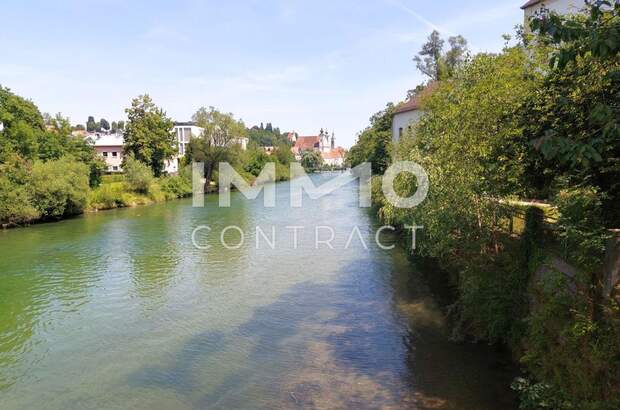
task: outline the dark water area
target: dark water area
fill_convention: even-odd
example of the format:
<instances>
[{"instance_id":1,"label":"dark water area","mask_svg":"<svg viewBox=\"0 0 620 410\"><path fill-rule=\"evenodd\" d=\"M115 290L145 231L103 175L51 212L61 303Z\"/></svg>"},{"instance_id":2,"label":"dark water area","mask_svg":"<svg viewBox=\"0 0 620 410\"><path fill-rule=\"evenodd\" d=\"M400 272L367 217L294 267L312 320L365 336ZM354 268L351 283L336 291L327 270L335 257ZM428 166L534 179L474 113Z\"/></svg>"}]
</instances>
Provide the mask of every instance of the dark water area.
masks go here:
<instances>
[{"instance_id":1,"label":"dark water area","mask_svg":"<svg viewBox=\"0 0 620 410\"><path fill-rule=\"evenodd\" d=\"M305 408L514 409L509 385L512 374L501 355L482 345L452 343L443 311L428 284L435 273L412 263L398 237L383 233L382 244L397 246L392 250L381 249L374 241L379 224L370 210L358 208L357 189L353 184L316 200L304 199L303 208L289 208L288 183L277 184L277 207L265 208L260 200L248 200L234 192L231 208L219 208L217 196L207 196L205 208L193 208L190 200L91 214L65 221L0 232L0 409L252 409ZM221 233L232 224L242 229L245 239L238 249L229 249L221 242ZM317 227L330 226L335 234L330 246L315 243ZM229 244L239 243L239 232L231 229L223 234ZM197 226L210 226L195 237L204 250L192 245L192 233ZM273 247L256 230L257 225L269 237L275 232ZM296 245L290 227L300 226ZM317 184L331 175L313 175ZM351 235L356 226L360 234Z\"/></svg>"}]
</instances>

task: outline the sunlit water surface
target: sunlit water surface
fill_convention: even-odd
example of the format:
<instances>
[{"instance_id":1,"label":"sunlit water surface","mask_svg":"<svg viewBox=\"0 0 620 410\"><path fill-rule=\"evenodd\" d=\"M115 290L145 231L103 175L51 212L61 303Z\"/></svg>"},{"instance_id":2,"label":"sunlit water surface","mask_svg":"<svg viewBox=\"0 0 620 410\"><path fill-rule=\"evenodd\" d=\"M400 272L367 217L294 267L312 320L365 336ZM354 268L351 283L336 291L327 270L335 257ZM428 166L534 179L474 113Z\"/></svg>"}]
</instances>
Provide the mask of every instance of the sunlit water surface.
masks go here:
<instances>
[{"instance_id":1,"label":"sunlit water surface","mask_svg":"<svg viewBox=\"0 0 620 410\"><path fill-rule=\"evenodd\" d=\"M277 185L277 208L264 208L261 200L248 201L235 192L231 208L218 208L216 196L207 196L205 208L192 208L190 199L146 207L102 212L59 222L0 232L0 409L138 409L415 408L484 409L510 408L509 375L487 348L449 342L445 321L421 275L411 264L404 249L382 250L373 243L378 223L368 209L360 209L354 184L317 200L305 199L303 208L289 208L288 183ZM246 232L244 244L237 250L223 248L219 234L228 225L236 225ZM324 244L315 245L316 226L332 226L336 234L330 248ZM199 225L211 227L195 237L207 250L192 247L191 232ZM256 247L256 225L270 238L275 228L274 250L261 235ZM239 233L231 229L224 237L232 245L239 242ZM295 250L292 227L300 226ZM395 239L383 234L384 244L393 244ZM320 240L330 233L319 227ZM356 225L364 244L356 232L345 246ZM314 176L317 183L328 175Z\"/></svg>"}]
</instances>

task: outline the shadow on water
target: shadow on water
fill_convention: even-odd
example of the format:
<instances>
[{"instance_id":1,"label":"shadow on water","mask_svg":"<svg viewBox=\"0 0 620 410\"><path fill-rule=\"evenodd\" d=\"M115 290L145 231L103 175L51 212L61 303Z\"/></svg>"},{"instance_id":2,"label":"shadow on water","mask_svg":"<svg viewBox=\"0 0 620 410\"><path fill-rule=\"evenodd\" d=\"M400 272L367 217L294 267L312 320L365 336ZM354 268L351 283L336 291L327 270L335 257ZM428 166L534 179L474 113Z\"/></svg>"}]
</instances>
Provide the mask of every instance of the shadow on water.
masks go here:
<instances>
[{"instance_id":1,"label":"shadow on water","mask_svg":"<svg viewBox=\"0 0 620 410\"><path fill-rule=\"evenodd\" d=\"M172 389L197 408L333 408L508 409L513 407L512 397L506 389L511 375L497 364L499 359L483 347L449 343L443 317L419 275L403 268L407 258L403 256L392 269L386 268L370 275L365 271L380 268L362 263L351 263L336 275L340 280L334 283L303 282L292 287L272 303L256 309L252 317L238 328L226 332L208 331L193 336L174 355L170 365L146 367L130 376L129 384L136 388ZM245 365L223 373L218 372L218 361L225 360L227 350L244 343L250 347L245 356Z\"/></svg>"}]
</instances>

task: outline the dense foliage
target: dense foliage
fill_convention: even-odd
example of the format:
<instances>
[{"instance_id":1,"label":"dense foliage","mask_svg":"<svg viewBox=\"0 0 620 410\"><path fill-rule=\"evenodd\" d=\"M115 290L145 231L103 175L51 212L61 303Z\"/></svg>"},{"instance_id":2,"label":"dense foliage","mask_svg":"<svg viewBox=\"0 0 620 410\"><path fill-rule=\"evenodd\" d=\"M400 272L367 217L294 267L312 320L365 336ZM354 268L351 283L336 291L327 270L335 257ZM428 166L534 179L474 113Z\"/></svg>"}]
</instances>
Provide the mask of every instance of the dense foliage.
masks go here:
<instances>
[{"instance_id":1,"label":"dense foliage","mask_svg":"<svg viewBox=\"0 0 620 410\"><path fill-rule=\"evenodd\" d=\"M164 111L155 105L150 97L146 94L133 99L131 107L125 110L128 116L128 121L125 128L124 153L133 155L137 160L149 165L155 177L159 177L164 172L164 161L176 153L177 148L176 137L172 131L173 123L171 119L167 117Z\"/></svg>"},{"instance_id":2,"label":"dense foliage","mask_svg":"<svg viewBox=\"0 0 620 410\"><path fill-rule=\"evenodd\" d=\"M351 148L346 157L346 162L348 166L355 167L365 162L371 163L373 173L382 174L387 168L391 160L392 145L391 138L392 120L394 108L394 104L388 103L385 109L374 114L370 119L370 124L365 130L361 132L355 145Z\"/></svg>"},{"instance_id":3,"label":"dense foliage","mask_svg":"<svg viewBox=\"0 0 620 410\"><path fill-rule=\"evenodd\" d=\"M455 320L455 338L469 337L507 344L523 365L527 375L512 386L522 394L522 409L555 408L617 409L620 378L620 309L615 301L601 294L600 277L608 234L607 228L618 227L619 140L617 120L620 100L618 85L618 3L596 2L588 15L569 17L543 15L535 26L544 36L526 46L507 48L497 55L480 54L466 61L421 101L425 114L409 135L405 136L394 150L397 159L415 161L423 166L432 182L428 198L414 209L397 209L385 201L375 183L376 204L384 220L395 225L424 225L415 251L439 262L456 291L456 301L451 311ZM413 176L399 175L395 189L405 196L417 189ZM525 209L525 225L512 236L515 217ZM550 205L534 205L519 200L532 197ZM362 146L370 146L370 139L352 152L359 155ZM547 229L545 219L554 220L553 230Z\"/></svg>"},{"instance_id":4,"label":"dense foliage","mask_svg":"<svg viewBox=\"0 0 620 410\"><path fill-rule=\"evenodd\" d=\"M42 115L33 103L14 94L8 89L0 87L0 178L0 223L9 225L26 223L41 219L54 219L82 212L87 202L89 187L99 185L104 166L97 157L91 145L82 138L72 136L70 122L59 114L54 117L47 115Z\"/></svg>"}]
</instances>

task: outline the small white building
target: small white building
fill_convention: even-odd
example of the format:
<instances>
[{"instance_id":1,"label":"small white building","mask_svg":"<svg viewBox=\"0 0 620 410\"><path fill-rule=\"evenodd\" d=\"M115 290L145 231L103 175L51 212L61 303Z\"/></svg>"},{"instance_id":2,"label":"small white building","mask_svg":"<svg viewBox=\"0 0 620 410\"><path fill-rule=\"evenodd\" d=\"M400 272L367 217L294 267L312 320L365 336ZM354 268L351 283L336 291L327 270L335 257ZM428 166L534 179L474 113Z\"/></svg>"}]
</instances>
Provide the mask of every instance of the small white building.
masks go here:
<instances>
[{"instance_id":1,"label":"small white building","mask_svg":"<svg viewBox=\"0 0 620 410\"><path fill-rule=\"evenodd\" d=\"M123 158L123 150L124 140L122 134L93 133L88 136L93 142L97 154L105 161L108 172L121 172L122 170L121 166Z\"/></svg>"},{"instance_id":2,"label":"small white building","mask_svg":"<svg viewBox=\"0 0 620 410\"><path fill-rule=\"evenodd\" d=\"M585 0L528 0L521 8L524 12L524 26L529 32L529 20L539 11L544 8L561 15L568 14L574 14L580 12L585 6Z\"/></svg>"},{"instance_id":3,"label":"small white building","mask_svg":"<svg viewBox=\"0 0 620 410\"><path fill-rule=\"evenodd\" d=\"M392 142L397 143L407 131L419 121L423 114L423 112L420 108L419 102L417 98L413 98L395 109L392 121Z\"/></svg>"}]
</instances>

